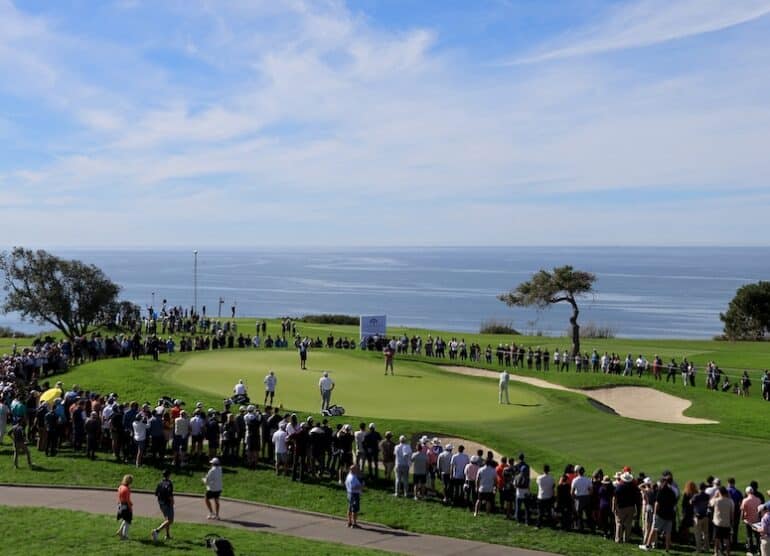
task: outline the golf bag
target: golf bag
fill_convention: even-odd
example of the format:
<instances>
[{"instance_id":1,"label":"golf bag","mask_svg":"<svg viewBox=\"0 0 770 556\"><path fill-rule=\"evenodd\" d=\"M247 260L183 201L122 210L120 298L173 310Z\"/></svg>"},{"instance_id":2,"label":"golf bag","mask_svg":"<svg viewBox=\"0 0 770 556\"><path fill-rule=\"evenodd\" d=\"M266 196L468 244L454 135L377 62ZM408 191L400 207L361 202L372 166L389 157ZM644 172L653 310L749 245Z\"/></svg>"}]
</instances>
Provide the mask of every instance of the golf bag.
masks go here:
<instances>
[{"instance_id":1,"label":"golf bag","mask_svg":"<svg viewBox=\"0 0 770 556\"><path fill-rule=\"evenodd\" d=\"M205 538L205 546L213 551L218 556L235 556L234 549L230 541L222 537L220 537L216 534L207 534Z\"/></svg>"},{"instance_id":2,"label":"golf bag","mask_svg":"<svg viewBox=\"0 0 770 556\"><path fill-rule=\"evenodd\" d=\"M235 405L249 405L250 401L249 397L245 394L238 395L234 395L233 397L225 401L229 401Z\"/></svg>"},{"instance_id":3,"label":"golf bag","mask_svg":"<svg viewBox=\"0 0 770 556\"><path fill-rule=\"evenodd\" d=\"M333 417L345 415L345 411L344 407L336 405L332 405L327 408L321 411L321 414L326 417Z\"/></svg>"}]
</instances>

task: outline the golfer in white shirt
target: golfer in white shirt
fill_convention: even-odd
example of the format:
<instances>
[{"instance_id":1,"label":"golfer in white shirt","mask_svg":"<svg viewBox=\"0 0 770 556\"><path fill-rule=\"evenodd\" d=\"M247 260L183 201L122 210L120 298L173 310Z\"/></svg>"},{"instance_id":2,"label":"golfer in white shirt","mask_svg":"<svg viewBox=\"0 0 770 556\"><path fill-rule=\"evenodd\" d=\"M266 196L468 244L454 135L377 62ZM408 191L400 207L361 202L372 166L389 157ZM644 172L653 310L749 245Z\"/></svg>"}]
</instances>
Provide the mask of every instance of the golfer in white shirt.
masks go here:
<instances>
[{"instance_id":1,"label":"golfer in white shirt","mask_svg":"<svg viewBox=\"0 0 770 556\"><path fill-rule=\"evenodd\" d=\"M265 388L265 393L264 404L267 405L269 396L271 406L273 403L275 391L275 388L277 384L277 378L273 371L269 371L264 380Z\"/></svg>"},{"instance_id":2,"label":"golfer in white shirt","mask_svg":"<svg viewBox=\"0 0 770 556\"><path fill-rule=\"evenodd\" d=\"M510 404L508 388L510 377L509 373L504 369L499 376L499 404ZM505 400L505 402L502 401Z\"/></svg>"},{"instance_id":3,"label":"golfer in white shirt","mask_svg":"<svg viewBox=\"0 0 770 556\"><path fill-rule=\"evenodd\" d=\"M331 398L331 394L335 386L334 382L329 376L328 372L324 372L322 377L319 381L319 388L322 400L321 411L329 407Z\"/></svg>"}]
</instances>

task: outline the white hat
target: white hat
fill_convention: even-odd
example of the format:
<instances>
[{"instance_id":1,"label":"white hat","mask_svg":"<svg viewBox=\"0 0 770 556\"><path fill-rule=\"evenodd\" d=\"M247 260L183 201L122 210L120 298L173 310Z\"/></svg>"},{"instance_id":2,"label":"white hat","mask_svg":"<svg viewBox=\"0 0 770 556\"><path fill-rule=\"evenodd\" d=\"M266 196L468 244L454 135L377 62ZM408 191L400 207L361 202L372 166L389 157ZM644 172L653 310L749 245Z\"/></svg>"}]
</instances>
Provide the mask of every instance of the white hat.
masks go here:
<instances>
[{"instance_id":1,"label":"white hat","mask_svg":"<svg viewBox=\"0 0 770 556\"><path fill-rule=\"evenodd\" d=\"M219 458L215 457L209 461L210 464L215 466L219 466L220 465L220 461Z\"/></svg>"},{"instance_id":2,"label":"white hat","mask_svg":"<svg viewBox=\"0 0 770 556\"><path fill-rule=\"evenodd\" d=\"M450 451L453 449L453 445L450 443L445 446L445 450Z\"/></svg>"},{"instance_id":3,"label":"white hat","mask_svg":"<svg viewBox=\"0 0 770 556\"><path fill-rule=\"evenodd\" d=\"M406 436L404 435L400 435L399 439L399 443L400 442L402 443L406 441Z\"/></svg>"},{"instance_id":4,"label":"white hat","mask_svg":"<svg viewBox=\"0 0 770 556\"><path fill-rule=\"evenodd\" d=\"M633 476L630 472L625 472L621 474L620 478L623 482L628 483L629 483L633 481Z\"/></svg>"},{"instance_id":5,"label":"white hat","mask_svg":"<svg viewBox=\"0 0 770 556\"><path fill-rule=\"evenodd\" d=\"M375 429L375 422L374 424L373 422L369 424L368 428L371 429Z\"/></svg>"},{"instance_id":6,"label":"white hat","mask_svg":"<svg viewBox=\"0 0 770 556\"><path fill-rule=\"evenodd\" d=\"M431 442L434 446L440 446L441 444L440 440L436 437L434 437Z\"/></svg>"},{"instance_id":7,"label":"white hat","mask_svg":"<svg viewBox=\"0 0 770 556\"><path fill-rule=\"evenodd\" d=\"M324 371L323 374L324 377L328 377L328 372Z\"/></svg>"},{"instance_id":8,"label":"white hat","mask_svg":"<svg viewBox=\"0 0 770 556\"><path fill-rule=\"evenodd\" d=\"M745 493L748 494L753 494L754 492L754 491L753 487L749 486L748 485L745 489Z\"/></svg>"},{"instance_id":9,"label":"white hat","mask_svg":"<svg viewBox=\"0 0 770 556\"><path fill-rule=\"evenodd\" d=\"M425 435L424 435L420 438L419 442L422 444L427 444L429 441L428 437Z\"/></svg>"},{"instance_id":10,"label":"white hat","mask_svg":"<svg viewBox=\"0 0 770 556\"><path fill-rule=\"evenodd\" d=\"M248 406L247 409L248 412L254 412L256 409L254 405L252 404Z\"/></svg>"},{"instance_id":11,"label":"white hat","mask_svg":"<svg viewBox=\"0 0 770 556\"><path fill-rule=\"evenodd\" d=\"M196 408L201 408L203 407L203 403L199 401L196 404Z\"/></svg>"}]
</instances>

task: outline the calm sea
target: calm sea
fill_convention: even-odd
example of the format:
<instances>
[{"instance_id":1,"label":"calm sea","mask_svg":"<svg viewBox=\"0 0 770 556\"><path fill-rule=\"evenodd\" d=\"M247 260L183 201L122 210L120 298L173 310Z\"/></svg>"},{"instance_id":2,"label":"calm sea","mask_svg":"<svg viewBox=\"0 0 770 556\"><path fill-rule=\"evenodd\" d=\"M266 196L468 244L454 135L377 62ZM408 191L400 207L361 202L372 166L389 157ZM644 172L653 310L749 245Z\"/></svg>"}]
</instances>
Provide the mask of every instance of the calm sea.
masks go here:
<instances>
[{"instance_id":1,"label":"calm sea","mask_svg":"<svg viewBox=\"0 0 770 556\"><path fill-rule=\"evenodd\" d=\"M741 284L770 278L770 248L462 248L396 248L321 250L200 250L198 257L198 304L206 306L208 314L217 315L219 298L223 299L222 314L228 316L234 303L238 315L280 316L312 313L387 314L389 324L477 332L481 321L492 318L512 323L519 331L561 335L566 331L569 308L561 305L548 310L510 309L496 299L496 295L517 285L537 270L567 264L596 273L596 292L581 303L581 322L611 327L621 337L708 338L722 331L719 316ZM146 308L154 300L157 308L165 298L169 304L190 307L193 302L194 256L191 250L54 250L57 255L96 264L123 288L122 296ZM0 315L0 324L24 330L35 330L30 324L20 323L16 315Z\"/></svg>"}]
</instances>

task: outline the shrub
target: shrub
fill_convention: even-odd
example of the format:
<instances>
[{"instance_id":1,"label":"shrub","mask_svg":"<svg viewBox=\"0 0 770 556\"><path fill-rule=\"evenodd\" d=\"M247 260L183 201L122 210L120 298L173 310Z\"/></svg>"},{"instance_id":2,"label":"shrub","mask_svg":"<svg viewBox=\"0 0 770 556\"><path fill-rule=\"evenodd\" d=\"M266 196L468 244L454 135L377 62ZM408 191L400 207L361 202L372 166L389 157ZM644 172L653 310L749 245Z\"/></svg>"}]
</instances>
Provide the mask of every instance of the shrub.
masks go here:
<instances>
[{"instance_id":1,"label":"shrub","mask_svg":"<svg viewBox=\"0 0 770 556\"><path fill-rule=\"evenodd\" d=\"M22 332L17 331L9 327L4 326L0 326L0 338L17 338L24 337L27 335Z\"/></svg>"},{"instance_id":2,"label":"shrub","mask_svg":"<svg viewBox=\"0 0 770 556\"><path fill-rule=\"evenodd\" d=\"M581 326L580 331L581 338L604 339L610 339L615 338L616 334L615 329L609 326L601 326L593 322L589 322ZM571 330L569 330L567 335L571 334Z\"/></svg>"},{"instance_id":3,"label":"shrub","mask_svg":"<svg viewBox=\"0 0 770 556\"><path fill-rule=\"evenodd\" d=\"M518 331L514 329L511 321L505 322L494 319L488 319L481 322L480 333L483 334L498 334L519 335Z\"/></svg>"},{"instance_id":4,"label":"shrub","mask_svg":"<svg viewBox=\"0 0 770 556\"><path fill-rule=\"evenodd\" d=\"M360 317L358 316L339 314L319 314L315 315L305 315L298 319L299 321L303 322L319 324L353 325L359 325L360 321Z\"/></svg>"}]
</instances>

